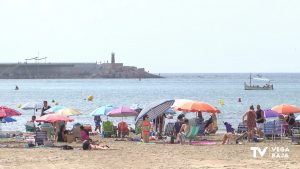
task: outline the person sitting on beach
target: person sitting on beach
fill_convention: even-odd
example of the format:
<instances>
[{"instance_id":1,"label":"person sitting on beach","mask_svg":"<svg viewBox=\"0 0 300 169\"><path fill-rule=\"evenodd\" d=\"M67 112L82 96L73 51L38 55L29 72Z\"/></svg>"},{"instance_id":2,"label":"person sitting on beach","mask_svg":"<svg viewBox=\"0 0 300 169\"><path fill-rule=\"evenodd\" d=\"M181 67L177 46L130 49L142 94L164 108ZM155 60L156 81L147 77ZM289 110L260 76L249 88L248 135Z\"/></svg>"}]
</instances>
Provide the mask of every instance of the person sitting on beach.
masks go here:
<instances>
[{"instance_id":1,"label":"person sitting on beach","mask_svg":"<svg viewBox=\"0 0 300 169\"><path fill-rule=\"evenodd\" d=\"M89 136L89 132L83 127L85 126L80 126L80 131L81 141L90 140Z\"/></svg>"},{"instance_id":2,"label":"person sitting on beach","mask_svg":"<svg viewBox=\"0 0 300 169\"><path fill-rule=\"evenodd\" d=\"M209 134L215 134L218 129L217 120L216 114L214 113L212 113L210 118L205 123L205 132Z\"/></svg>"},{"instance_id":3,"label":"person sitting on beach","mask_svg":"<svg viewBox=\"0 0 300 169\"><path fill-rule=\"evenodd\" d=\"M251 142L253 140L254 136L254 130L256 127L256 112L254 110L254 106L252 105L251 104L250 109L249 111L244 114L246 115L244 115L242 120L245 121L245 117L247 116L247 124L246 122L248 133L248 142Z\"/></svg>"},{"instance_id":4,"label":"person sitting on beach","mask_svg":"<svg viewBox=\"0 0 300 169\"><path fill-rule=\"evenodd\" d=\"M181 127L179 134L180 142L182 144L184 144L185 137L189 131L190 129L189 121L190 120L186 119L185 118L184 123Z\"/></svg>"},{"instance_id":5,"label":"person sitting on beach","mask_svg":"<svg viewBox=\"0 0 300 169\"><path fill-rule=\"evenodd\" d=\"M225 133L222 140L222 144L228 144L232 141L230 140L235 140L236 144L240 143L239 142L239 140L243 139L247 133L244 133L240 134L236 133L234 128L232 128L232 125L227 122L224 122L224 124L226 127L226 129L227 133Z\"/></svg>"},{"instance_id":6,"label":"person sitting on beach","mask_svg":"<svg viewBox=\"0 0 300 169\"><path fill-rule=\"evenodd\" d=\"M109 149L110 147L106 145L94 144L90 143L93 142L89 139L90 140L85 140L82 145L83 150L102 150Z\"/></svg>"},{"instance_id":7,"label":"person sitting on beach","mask_svg":"<svg viewBox=\"0 0 300 169\"><path fill-rule=\"evenodd\" d=\"M177 122L175 122L174 127L174 136L176 137L176 141L180 142L179 141L179 139L180 139L178 134L179 134L181 127L183 123L183 117L184 116L180 115L177 117Z\"/></svg>"},{"instance_id":8,"label":"person sitting on beach","mask_svg":"<svg viewBox=\"0 0 300 169\"><path fill-rule=\"evenodd\" d=\"M288 136L290 136L292 132L291 131L291 130L294 126L296 122L295 118L296 120L296 118L294 114L292 113L290 114L285 117L285 119L288 124L288 131L287 132Z\"/></svg>"},{"instance_id":9,"label":"person sitting on beach","mask_svg":"<svg viewBox=\"0 0 300 169\"><path fill-rule=\"evenodd\" d=\"M201 111L198 111L197 114L197 118L195 119L195 123L197 126L201 125L204 121L204 119Z\"/></svg>"}]
</instances>

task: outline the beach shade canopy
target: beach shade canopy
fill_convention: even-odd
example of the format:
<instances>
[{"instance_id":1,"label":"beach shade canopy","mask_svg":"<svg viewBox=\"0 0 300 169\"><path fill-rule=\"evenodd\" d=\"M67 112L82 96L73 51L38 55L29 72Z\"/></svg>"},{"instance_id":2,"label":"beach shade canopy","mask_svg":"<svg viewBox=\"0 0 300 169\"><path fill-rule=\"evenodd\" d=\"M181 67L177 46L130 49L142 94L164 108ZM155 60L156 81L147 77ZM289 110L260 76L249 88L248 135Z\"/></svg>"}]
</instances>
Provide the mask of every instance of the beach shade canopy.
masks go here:
<instances>
[{"instance_id":1,"label":"beach shade canopy","mask_svg":"<svg viewBox=\"0 0 300 169\"><path fill-rule=\"evenodd\" d=\"M42 109L43 105L43 103L39 102L28 102L24 104L20 107L20 108L24 110L29 110Z\"/></svg>"},{"instance_id":2,"label":"beach shade canopy","mask_svg":"<svg viewBox=\"0 0 300 169\"><path fill-rule=\"evenodd\" d=\"M278 117L280 114L278 112L274 111L271 109L267 109L263 110L264 112L265 119L266 118Z\"/></svg>"},{"instance_id":3,"label":"beach shade canopy","mask_svg":"<svg viewBox=\"0 0 300 169\"><path fill-rule=\"evenodd\" d=\"M69 108L65 108L63 109L58 110L55 114L54 112L54 114L66 116L72 116L81 115L82 113L77 110Z\"/></svg>"},{"instance_id":4,"label":"beach shade canopy","mask_svg":"<svg viewBox=\"0 0 300 169\"><path fill-rule=\"evenodd\" d=\"M4 117L17 116L21 115L22 114L18 111L4 106L1 106L0 109L0 117Z\"/></svg>"},{"instance_id":5,"label":"beach shade canopy","mask_svg":"<svg viewBox=\"0 0 300 169\"><path fill-rule=\"evenodd\" d=\"M150 104L143 109L137 117L136 119L136 123L144 117L142 116L148 115L150 121L161 115L174 104L174 100L159 100L161 101L157 101Z\"/></svg>"},{"instance_id":6,"label":"beach shade canopy","mask_svg":"<svg viewBox=\"0 0 300 169\"><path fill-rule=\"evenodd\" d=\"M112 111L112 110L117 108L117 107L110 105L104 105L106 106L102 106L98 108L92 112L91 111L90 115L95 116L100 116L107 115L108 112Z\"/></svg>"},{"instance_id":7,"label":"beach shade canopy","mask_svg":"<svg viewBox=\"0 0 300 169\"><path fill-rule=\"evenodd\" d=\"M184 102L181 104L180 104L176 107L175 108L176 110L186 112L199 112L199 111L203 112L216 113L220 113L220 109L219 111L217 108L210 104L205 102L195 101L190 101L188 102Z\"/></svg>"},{"instance_id":8,"label":"beach shade canopy","mask_svg":"<svg viewBox=\"0 0 300 169\"><path fill-rule=\"evenodd\" d=\"M272 110L281 114L285 114L286 115L294 113L300 113L300 108L299 108L294 105L285 104L281 104L281 105L274 106L271 110Z\"/></svg>"},{"instance_id":9,"label":"beach shade canopy","mask_svg":"<svg viewBox=\"0 0 300 169\"><path fill-rule=\"evenodd\" d=\"M138 114L135 110L125 107L119 107L121 108L114 109L106 114L108 115L106 116L113 117L124 117L133 116L137 116Z\"/></svg>"},{"instance_id":10,"label":"beach shade canopy","mask_svg":"<svg viewBox=\"0 0 300 169\"><path fill-rule=\"evenodd\" d=\"M37 122L45 122L52 123L60 121L66 122L70 122L74 120L73 119L69 117L63 115L55 114L48 114L37 118L36 121Z\"/></svg>"},{"instance_id":11,"label":"beach shade canopy","mask_svg":"<svg viewBox=\"0 0 300 169\"><path fill-rule=\"evenodd\" d=\"M300 121L300 115L298 115L295 120L298 121Z\"/></svg>"},{"instance_id":12,"label":"beach shade canopy","mask_svg":"<svg viewBox=\"0 0 300 169\"><path fill-rule=\"evenodd\" d=\"M6 117L2 119L2 123L5 123L16 122L16 120L10 117Z\"/></svg>"},{"instance_id":13,"label":"beach shade canopy","mask_svg":"<svg viewBox=\"0 0 300 169\"><path fill-rule=\"evenodd\" d=\"M55 113L62 109L63 109L67 108L65 106L57 105L55 106L54 106L44 112L47 114Z\"/></svg>"}]
</instances>

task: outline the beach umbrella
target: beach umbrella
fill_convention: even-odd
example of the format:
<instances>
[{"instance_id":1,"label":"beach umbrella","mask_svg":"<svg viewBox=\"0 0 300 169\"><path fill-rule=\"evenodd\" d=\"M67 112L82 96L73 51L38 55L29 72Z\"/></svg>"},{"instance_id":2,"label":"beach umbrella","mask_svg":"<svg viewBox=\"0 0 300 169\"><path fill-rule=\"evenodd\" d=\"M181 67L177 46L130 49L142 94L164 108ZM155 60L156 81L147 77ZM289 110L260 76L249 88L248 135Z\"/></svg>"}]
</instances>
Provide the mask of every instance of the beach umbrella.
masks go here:
<instances>
[{"instance_id":1,"label":"beach umbrella","mask_svg":"<svg viewBox=\"0 0 300 169\"><path fill-rule=\"evenodd\" d=\"M27 110L34 110L34 116L35 114L37 109L42 109L43 107L43 103L39 102L28 102L24 104L20 107L20 109Z\"/></svg>"},{"instance_id":2,"label":"beach umbrella","mask_svg":"<svg viewBox=\"0 0 300 169\"><path fill-rule=\"evenodd\" d=\"M92 112L91 111L90 115L95 116L99 116L108 115L106 114L114 109L116 109L116 107L111 105L104 105L106 106L102 106L96 109Z\"/></svg>"},{"instance_id":3,"label":"beach umbrella","mask_svg":"<svg viewBox=\"0 0 300 169\"><path fill-rule=\"evenodd\" d=\"M60 121L66 122L70 122L74 120L73 119L63 115L55 114L48 114L37 118L36 121L37 122L45 122L52 123Z\"/></svg>"},{"instance_id":4,"label":"beach umbrella","mask_svg":"<svg viewBox=\"0 0 300 169\"><path fill-rule=\"evenodd\" d=\"M68 116L81 115L82 113L77 110L69 108L65 108L63 109L58 110L55 114L54 112L54 114L66 116Z\"/></svg>"},{"instance_id":5,"label":"beach umbrella","mask_svg":"<svg viewBox=\"0 0 300 169\"><path fill-rule=\"evenodd\" d=\"M136 116L139 114L134 110L127 107L119 107L121 108L114 109L106 114L108 115L106 116L113 117L122 117L122 124L123 122L123 117ZM121 137L123 137L123 132L122 132L123 130L121 129Z\"/></svg>"},{"instance_id":6,"label":"beach umbrella","mask_svg":"<svg viewBox=\"0 0 300 169\"><path fill-rule=\"evenodd\" d=\"M28 102L24 104L20 107L20 108L24 110L41 109L42 109L43 105L43 103L39 102Z\"/></svg>"},{"instance_id":7,"label":"beach umbrella","mask_svg":"<svg viewBox=\"0 0 300 169\"><path fill-rule=\"evenodd\" d=\"M6 117L2 119L2 123L5 123L16 122L16 120L10 117Z\"/></svg>"},{"instance_id":8,"label":"beach umbrella","mask_svg":"<svg viewBox=\"0 0 300 169\"><path fill-rule=\"evenodd\" d=\"M161 115L174 104L174 100L160 100L158 101L153 102L144 108L137 117L136 119L136 123L143 118L144 115L148 115L150 121Z\"/></svg>"},{"instance_id":9,"label":"beach umbrella","mask_svg":"<svg viewBox=\"0 0 300 169\"><path fill-rule=\"evenodd\" d=\"M4 106L0 106L0 117L4 117L17 116L21 115L22 114L18 111Z\"/></svg>"},{"instance_id":10,"label":"beach umbrella","mask_svg":"<svg viewBox=\"0 0 300 169\"><path fill-rule=\"evenodd\" d=\"M174 103L171 107L175 109L179 106L185 103L190 102L193 100L185 99L176 99Z\"/></svg>"},{"instance_id":11,"label":"beach umbrella","mask_svg":"<svg viewBox=\"0 0 300 169\"><path fill-rule=\"evenodd\" d=\"M272 110L281 114L285 114L286 115L294 113L300 113L300 108L299 108L294 105L285 104L281 104L281 105L274 106L271 110Z\"/></svg>"},{"instance_id":12,"label":"beach umbrella","mask_svg":"<svg viewBox=\"0 0 300 169\"><path fill-rule=\"evenodd\" d=\"M175 108L176 110L186 112L199 112L199 111L203 112L216 113L220 113L220 109L219 111L217 108L210 104L205 102L195 101L188 101L190 102L185 102L181 104L180 104L176 107Z\"/></svg>"},{"instance_id":13,"label":"beach umbrella","mask_svg":"<svg viewBox=\"0 0 300 169\"><path fill-rule=\"evenodd\" d=\"M114 109L107 113L107 116L112 117L126 117L133 116L137 116L138 114L135 110L125 107L119 107L121 108Z\"/></svg>"},{"instance_id":14,"label":"beach umbrella","mask_svg":"<svg viewBox=\"0 0 300 169\"><path fill-rule=\"evenodd\" d=\"M47 114L52 113L56 113L58 111L62 109L63 109L67 108L65 106L57 105L55 106L54 106L44 112Z\"/></svg>"},{"instance_id":15,"label":"beach umbrella","mask_svg":"<svg viewBox=\"0 0 300 169\"><path fill-rule=\"evenodd\" d=\"M265 119L266 118L278 117L280 114L278 112L274 111L271 109L267 109L263 110L264 112Z\"/></svg>"}]
</instances>

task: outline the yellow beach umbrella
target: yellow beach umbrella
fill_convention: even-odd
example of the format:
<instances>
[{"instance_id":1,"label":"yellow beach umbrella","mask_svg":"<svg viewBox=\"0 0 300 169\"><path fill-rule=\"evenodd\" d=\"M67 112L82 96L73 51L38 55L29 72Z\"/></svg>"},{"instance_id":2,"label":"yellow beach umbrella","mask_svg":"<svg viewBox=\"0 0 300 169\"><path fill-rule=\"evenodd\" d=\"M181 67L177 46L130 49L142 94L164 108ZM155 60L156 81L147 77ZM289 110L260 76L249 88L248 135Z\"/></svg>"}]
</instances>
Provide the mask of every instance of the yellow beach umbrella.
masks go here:
<instances>
[{"instance_id":1,"label":"yellow beach umbrella","mask_svg":"<svg viewBox=\"0 0 300 169\"><path fill-rule=\"evenodd\" d=\"M55 114L67 116L81 115L82 113L77 110L69 108L65 108L63 109L62 109L56 112Z\"/></svg>"}]
</instances>

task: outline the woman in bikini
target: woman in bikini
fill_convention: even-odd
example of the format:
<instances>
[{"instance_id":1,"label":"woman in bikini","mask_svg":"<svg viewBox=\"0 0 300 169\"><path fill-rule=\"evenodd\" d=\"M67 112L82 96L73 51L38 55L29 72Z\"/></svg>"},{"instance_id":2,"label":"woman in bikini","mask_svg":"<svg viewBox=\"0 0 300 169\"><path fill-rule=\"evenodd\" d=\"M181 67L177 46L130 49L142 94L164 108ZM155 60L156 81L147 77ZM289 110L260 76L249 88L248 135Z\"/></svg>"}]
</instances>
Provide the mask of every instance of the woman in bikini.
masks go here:
<instances>
[{"instance_id":1,"label":"woman in bikini","mask_svg":"<svg viewBox=\"0 0 300 169\"><path fill-rule=\"evenodd\" d=\"M142 130L142 136L143 140L145 143L149 143L149 137L151 126L151 125L148 119L150 118L146 115L143 117Z\"/></svg>"}]
</instances>

